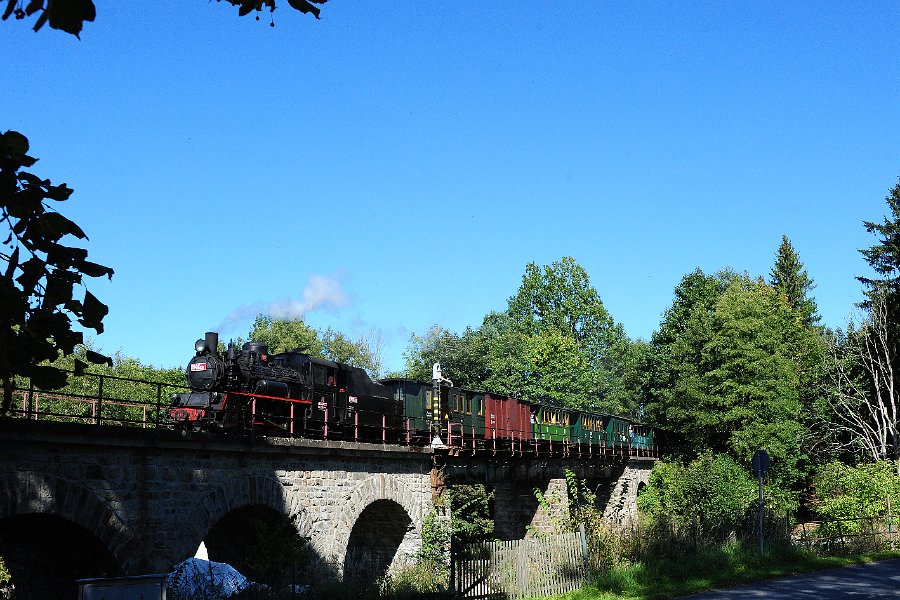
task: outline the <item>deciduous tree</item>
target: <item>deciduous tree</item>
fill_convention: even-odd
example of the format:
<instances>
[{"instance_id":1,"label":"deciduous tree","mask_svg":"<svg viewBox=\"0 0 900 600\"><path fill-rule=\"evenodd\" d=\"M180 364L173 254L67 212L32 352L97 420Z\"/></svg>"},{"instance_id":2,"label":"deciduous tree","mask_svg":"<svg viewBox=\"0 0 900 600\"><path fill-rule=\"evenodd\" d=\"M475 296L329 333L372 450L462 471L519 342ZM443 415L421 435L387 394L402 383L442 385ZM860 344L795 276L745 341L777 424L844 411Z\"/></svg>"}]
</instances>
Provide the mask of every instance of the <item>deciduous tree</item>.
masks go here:
<instances>
[{"instance_id":1,"label":"deciduous tree","mask_svg":"<svg viewBox=\"0 0 900 600\"><path fill-rule=\"evenodd\" d=\"M845 336L832 336L829 355L830 361L831 388L827 397L832 409L831 420L833 427L845 433L841 439L875 460L890 458L897 461L897 471L900 475L900 382L896 369L899 351L891 333L887 295L869 294L868 319L857 328L850 326Z\"/></svg>"},{"instance_id":2,"label":"deciduous tree","mask_svg":"<svg viewBox=\"0 0 900 600\"><path fill-rule=\"evenodd\" d=\"M0 251L0 375L3 386L2 412L7 412L11 404L15 375L28 376L44 389L56 389L66 384L66 372L51 365L38 363L54 361L61 354L70 355L83 340L82 332L73 330L73 320L85 328L103 332L102 320L109 310L85 286L85 277L112 277L113 269L87 260L88 252L83 248L65 245L62 240L70 236L84 241L87 237L80 227L56 211L51 204L66 201L73 191L64 184L56 185L24 169L32 167L37 160L28 155L29 145L25 136L13 131L8 131L0 137L0 221L9 229ZM111 362L108 358L87 350L84 358L96 363ZM76 372L84 368L84 361L75 360ZM79 288L84 290L79 300L75 295Z\"/></svg>"}]
</instances>

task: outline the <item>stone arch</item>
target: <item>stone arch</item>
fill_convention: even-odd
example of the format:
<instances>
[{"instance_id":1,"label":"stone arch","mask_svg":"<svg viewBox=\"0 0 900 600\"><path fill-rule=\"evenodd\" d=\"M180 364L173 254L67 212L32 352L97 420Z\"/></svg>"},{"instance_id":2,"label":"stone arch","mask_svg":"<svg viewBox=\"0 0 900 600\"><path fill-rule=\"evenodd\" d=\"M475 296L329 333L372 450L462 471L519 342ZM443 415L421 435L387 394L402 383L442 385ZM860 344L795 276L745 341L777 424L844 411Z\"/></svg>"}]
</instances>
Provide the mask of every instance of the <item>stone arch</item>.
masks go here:
<instances>
[{"instance_id":1,"label":"stone arch","mask_svg":"<svg viewBox=\"0 0 900 600\"><path fill-rule=\"evenodd\" d=\"M288 518L296 527L300 535L308 536L309 530L307 512L296 496L286 494L282 485L276 477L265 475L248 475L244 477L230 477L210 489L200 500L191 513L185 516L184 525L190 528L190 532L180 536L182 541L174 561L176 563L193 555L200 543L214 526L231 512L245 507L258 506L269 509Z\"/></svg>"},{"instance_id":2,"label":"stone arch","mask_svg":"<svg viewBox=\"0 0 900 600\"><path fill-rule=\"evenodd\" d=\"M370 504L361 512L350 533L345 554L342 572L345 580L361 580L372 581L405 564L421 543L421 539L417 536L410 517L404 508L393 500L379 499Z\"/></svg>"},{"instance_id":3,"label":"stone arch","mask_svg":"<svg viewBox=\"0 0 900 600\"><path fill-rule=\"evenodd\" d=\"M111 554L125 573L139 573L149 565L148 558L144 555L142 542L137 532L120 518L102 498L88 488L64 478L51 474L26 471L5 475L0 480L0 518L37 514L59 517L76 525L95 537Z\"/></svg>"},{"instance_id":4,"label":"stone arch","mask_svg":"<svg viewBox=\"0 0 900 600\"><path fill-rule=\"evenodd\" d=\"M408 547L415 543L421 545L420 534L425 515L430 507L420 500L414 489L400 476L385 474L374 474L367 478L350 494L345 509L340 517L339 524L335 531L335 537L331 546L332 555L327 558L333 564L344 565L353 530L363 513L372 505L380 501L391 501L405 513L413 534L410 540L403 541Z\"/></svg>"},{"instance_id":5,"label":"stone arch","mask_svg":"<svg viewBox=\"0 0 900 600\"><path fill-rule=\"evenodd\" d=\"M624 467L621 473L615 482L610 498L604 510L604 519L613 522L626 522L634 518L637 513L637 498L639 490L648 484L651 472L655 461L649 460L631 459Z\"/></svg>"}]
</instances>

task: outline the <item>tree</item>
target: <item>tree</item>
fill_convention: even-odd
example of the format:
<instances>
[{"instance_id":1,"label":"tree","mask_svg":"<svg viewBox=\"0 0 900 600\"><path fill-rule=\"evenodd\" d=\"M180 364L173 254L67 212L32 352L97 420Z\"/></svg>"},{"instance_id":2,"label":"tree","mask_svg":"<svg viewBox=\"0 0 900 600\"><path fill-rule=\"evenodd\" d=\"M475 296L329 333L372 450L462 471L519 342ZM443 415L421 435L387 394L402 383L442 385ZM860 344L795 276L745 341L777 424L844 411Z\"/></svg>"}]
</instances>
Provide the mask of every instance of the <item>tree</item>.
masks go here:
<instances>
[{"instance_id":1,"label":"tree","mask_svg":"<svg viewBox=\"0 0 900 600\"><path fill-rule=\"evenodd\" d=\"M542 268L531 262L527 265L518 292L508 300L507 311L488 313L479 329L468 328L461 336L436 326L423 336L413 336L407 356L407 376L430 380L432 363L440 361L444 375L460 386L483 389L531 400L548 400L574 408L590 409L616 414L635 409L634 397L626 383L632 379L632 347L621 325L614 322L593 287L585 270L569 256Z\"/></svg>"},{"instance_id":2,"label":"tree","mask_svg":"<svg viewBox=\"0 0 900 600\"><path fill-rule=\"evenodd\" d=\"M348 364L362 368L374 376L380 374L382 365L381 356L383 341L379 333L371 333L367 336L361 336L356 340L352 340L343 333L335 331L329 327L320 333L323 349L323 355L334 361Z\"/></svg>"},{"instance_id":3,"label":"tree","mask_svg":"<svg viewBox=\"0 0 900 600\"><path fill-rule=\"evenodd\" d=\"M423 336L411 335L410 345L404 353L406 364L405 376L417 380L430 381L432 377L432 364L440 363L444 376L453 381L455 385L468 388L481 388L491 373L488 368L489 339L484 328L474 329L469 327L460 335L455 334L435 324Z\"/></svg>"},{"instance_id":4,"label":"tree","mask_svg":"<svg viewBox=\"0 0 900 600\"><path fill-rule=\"evenodd\" d=\"M7 0L7 5L2 15L3 21L14 15L18 21L37 14L37 18L32 30L36 32L48 23L50 27L79 37L85 21L92 22L96 19L96 9L93 0L41 0ZM245 16L255 11L260 12L267 8L272 13L276 8L276 0L224 0L233 6L237 6L239 16ZM320 9L314 5L324 3L328 0L286 0L291 7L303 13L311 14L318 19L320 14ZM274 27L274 20L270 23Z\"/></svg>"},{"instance_id":5,"label":"tree","mask_svg":"<svg viewBox=\"0 0 900 600\"><path fill-rule=\"evenodd\" d=\"M838 335L831 338L830 353L831 392L828 397L832 410L833 426L844 434L843 439L851 446L864 452L873 460L890 458L897 461L897 471L900 476L900 381L897 376L898 348L892 337L887 295L869 294L868 319L857 329L849 327L845 336Z\"/></svg>"},{"instance_id":6,"label":"tree","mask_svg":"<svg viewBox=\"0 0 900 600\"><path fill-rule=\"evenodd\" d=\"M500 317L494 317L492 325L501 341L502 352L494 354L491 377L486 381L495 389L526 398L557 398L573 408L587 408L613 413L632 411L635 407L633 395L625 388L626 366L629 362L630 343L621 324L615 323L604 306L586 271L571 257L564 258L542 268L531 262L527 265L518 292L509 299L507 311ZM571 395L572 385L578 388L579 395Z\"/></svg>"},{"instance_id":7,"label":"tree","mask_svg":"<svg viewBox=\"0 0 900 600\"><path fill-rule=\"evenodd\" d=\"M900 287L900 181L889 192L885 199L891 215L885 216L882 223L863 221L866 231L880 236L878 243L866 249L860 250L869 266L873 268L879 278L858 277L859 281L863 283L869 292L880 294L883 289L887 291L889 300L896 300Z\"/></svg>"},{"instance_id":8,"label":"tree","mask_svg":"<svg viewBox=\"0 0 900 600\"><path fill-rule=\"evenodd\" d=\"M377 376L381 368L381 340L379 336L362 336L356 340L352 340L344 334L331 329L319 330L309 326L301 319L287 320L276 320L264 315L257 315L249 334L249 339L267 344L271 355L293 350L362 368L368 371L370 375Z\"/></svg>"},{"instance_id":9,"label":"tree","mask_svg":"<svg viewBox=\"0 0 900 600\"><path fill-rule=\"evenodd\" d=\"M802 394L804 382L801 374L816 354L818 336L787 303L785 296L763 282L726 271L710 277L698 270L685 277L676 289L675 300L665 314L663 324L652 340L648 352L645 386L646 417L649 422L666 430L674 453L690 459L707 450L728 454L740 462L748 462L756 448L766 448L773 459L773 477L786 486L797 484L806 467L801 441L804 430Z\"/></svg>"},{"instance_id":10,"label":"tree","mask_svg":"<svg viewBox=\"0 0 900 600\"><path fill-rule=\"evenodd\" d=\"M318 333L315 329L307 325L302 319L287 320L276 320L264 315L257 315L247 339L267 344L270 354L275 354L295 350L312 355L323 356L323 346Z\"/></svg>"},{"instance_id":11,"label":"tree","mask_svg":"<svg viewBox=\"0 0 900 600\"><path fill-rule=\"evenodd\" d=\"M684 277L675 289L672 306L666 310L659 330L653 334L645 359L643 390L644 413L648 422L670 432L670 450L680 454L691 455L707 446L704 432L696 426L695 407L711 405L704 380L705 370L704 348L712 336L714 315L717 302L729 285L738 276L729 270L713 275L707 275L699 268Z\"/></svg>"},{"instance_id":12,"label":"tree","mask_svg":"<svg viewBox=\"0 0 900 600\"><path fill-rule=\"evenodd\" d=\"M112 277L113 269L87 260L88 250L60 243L67 236L88 240L81 228L51 207L49 202L65 202L74 192L64 184L56 185L22 169L34 166L36 159L28 155L29 146L27 138L16 131L7 131L0 139L0 220L8 226L9 233L0 252L4 264L0 281L0 379L3 385L3 398L0 411L7 412L11 405L15 376L28 376L38 385L47 389L58 389L66 384L66 372L56 367L37 363L56 360L60 354L70 355L83 340L82 332L73 330L73 321L102 333L102 320L109 310L85 286L84 277ZM88 350L84 358L95 363L111 363L110 359ZM75 370L80 372L86 365L82 360L75 360ZM74 298L78 287L85 289L81 300Z\"/></svg>"},{"instance_id":13,"label":"tree","mask_svg":"<svg viewBox=\"0 0 900 600\"><path fill-rule=\"evenodd\" d=\"M707 371L705 377L712 405L699 412L696 426L708 429L713 450L726 451L739 461L748 461L756 449L765 448L773 460L773 479L789 488L802 480L802 463L805 457L801 443L803 433L800 371L798 367L806 348L816 341L809 339L809 331L779 293L759 280L742 278L733 282L717 302L712 335L703 350Z\"/></svg>"},{"instance_id":14,"label":"tree","mask_svg":"<svg viewBox=\"0 0 900 600\"><path fill-rule=\"evenodd\" d=\"M790 307L799 313L807 325L815 325L820 321L815 300L809 297L809 292L817 286L809 276L787 236L783 235L781 244L777 252L775 263L770 273L770 285L779 292L784 294Z\"/></svg>"},{"instance_id":15,"label":"tree","mask_svg":"<svg viewBox=\"0 0 900 600\"><path fill-rule=\"evenodd\" d=\"M882 222L864 221L865 230L879 236L877 244L859 251L877 276L856 278L865 286L866 300L859 305L867 314L857 331L851 324L844 336L839 332L830 341L830 357L831 392L828 397L836 427L844 433L843 441L863 451L874 459L891 458L897 461L897 471L900 475L900 394L896 373L900 372L900 238L900 181L886 195L889 212Z\"/></svg>"}]
</instances>

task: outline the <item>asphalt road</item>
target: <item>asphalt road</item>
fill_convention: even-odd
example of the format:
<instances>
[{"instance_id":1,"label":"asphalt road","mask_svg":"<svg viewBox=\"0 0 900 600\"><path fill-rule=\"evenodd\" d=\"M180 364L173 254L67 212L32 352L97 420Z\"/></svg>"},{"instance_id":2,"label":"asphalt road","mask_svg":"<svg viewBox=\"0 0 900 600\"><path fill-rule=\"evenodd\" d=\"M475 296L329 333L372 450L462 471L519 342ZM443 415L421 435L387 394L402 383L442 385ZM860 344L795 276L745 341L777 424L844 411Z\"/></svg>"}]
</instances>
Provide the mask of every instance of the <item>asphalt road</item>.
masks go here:
<instances>
[{"instance_id":1,"label":"asphalt road","mask_svg":"<svg viewBox=\"0 0 900 600\"><path fill-rule=\"evenodd\" d=\"M729 600L739 598L774 600L792 599L813 600L888 598L900 598L900 560L891 560L874 563L860 564L831 570L765 581L725 590L719 590L682 597L686 600Z\"/></svg>"}]
</instances>

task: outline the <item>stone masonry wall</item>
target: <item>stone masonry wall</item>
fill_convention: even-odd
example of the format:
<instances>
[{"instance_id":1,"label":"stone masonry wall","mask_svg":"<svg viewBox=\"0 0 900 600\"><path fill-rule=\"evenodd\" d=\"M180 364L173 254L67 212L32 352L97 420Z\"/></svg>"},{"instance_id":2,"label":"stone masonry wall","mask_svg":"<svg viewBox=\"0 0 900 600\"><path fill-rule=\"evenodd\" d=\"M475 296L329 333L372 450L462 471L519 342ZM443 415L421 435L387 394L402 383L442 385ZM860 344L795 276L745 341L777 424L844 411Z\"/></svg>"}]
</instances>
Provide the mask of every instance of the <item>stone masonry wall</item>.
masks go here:
<instances>
[{"instance_id":1,"label":"stone masonry wall","mask_svg":"<svg viewBox=\"0 0 900 600\"><path fill-rule=\"evenodd\" d=\"M418 533L431 504L431 458L426 452L386 451L380 447L324 447L300 440L261 443L196 441L155 437L139 430L131 432L94 430L88 435L63 429L51 435L45 429L26 431L5 427L0 433L0 518L23 514L42 513L63 517L93 533L113 554L127 573L165 572L175 563L191 556L212 527L231 510L250 505L264 505L288 517L309 540L320 565L329 565L340 576L351 531L364 510L377 500L391 501L409 517L411 530ZM415 532L403 543L407 553L417 540Z\"/></svg>"}]
</instances>

